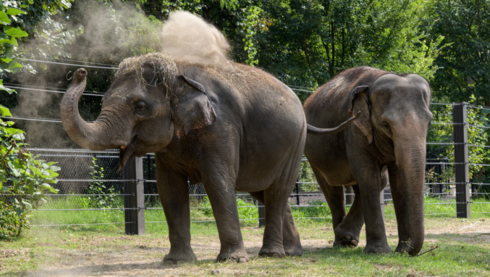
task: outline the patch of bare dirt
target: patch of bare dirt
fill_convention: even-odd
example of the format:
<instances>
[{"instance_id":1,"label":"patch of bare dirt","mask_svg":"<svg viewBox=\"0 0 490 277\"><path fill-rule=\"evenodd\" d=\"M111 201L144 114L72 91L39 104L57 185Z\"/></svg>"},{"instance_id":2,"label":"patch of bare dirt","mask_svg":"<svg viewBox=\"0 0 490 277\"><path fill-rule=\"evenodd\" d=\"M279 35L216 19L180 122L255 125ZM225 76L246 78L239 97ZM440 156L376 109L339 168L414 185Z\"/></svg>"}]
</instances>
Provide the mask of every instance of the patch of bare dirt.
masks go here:
<instances>
[{"instance_id":1,"label":"patch of bare dirt","mask_svg":"<svg viewBox=\"0 0 490 277\"><path fill-rule=\"evenodd\" d=\"M213 263L220 249L219 236L193 236L192 247L200 262L188 264L171 265L162 263L163 256L169 251L170 245L167 236L158 237L144 236L106 236L102 234L91 236L80 237L74 236L67 236L59 240L70 246L62 248L46 243L49 250L44 255L49 256L40 270L26 275L30 276L169 276L185 275L189 276L204 275L250 275L250 271L233 263ZM490 249L490 219L471 219L443 218L428 221L426 225L426 239L424 247L428 249L433 246L448 238L471 244L485 245ZM303 248L305 253L313 253L328 248L332 248L334 236L331 226L326 225L315 230L311 229L300 230ZM263 229L251 228L243 228L244 245L251 259L248 268L256 266L263 266L263 259L259 259L257 255L262 244ZM386 230L390 245L396 245L398 240L396 219L388 219L386 223ZM26 249L19 252L15 250L0 251L0 258L15 255L24 255L30 251ZM378 265L382 271L391 271L395 274L400 269L387 264ZM316 259L302 257L296 262L301 263L316 263ZM266 268L269 272L254 271L254 275L274 275L274 270ZM365 245L364 229L359 244L360 248Z\"/></svg>"},{"instance_id":2,"label":"patch of bare dirt","mask_svg":"<svg viewBox=\"0 0 490 277\"><path fill-rule=\"evenodd\" d=\"M21 256L29 254L29 250L28 249L14 250L8 249L6 250L0 250L0 260L6 258L14 257L19 256Z\"/></svg>"}]
</instances>

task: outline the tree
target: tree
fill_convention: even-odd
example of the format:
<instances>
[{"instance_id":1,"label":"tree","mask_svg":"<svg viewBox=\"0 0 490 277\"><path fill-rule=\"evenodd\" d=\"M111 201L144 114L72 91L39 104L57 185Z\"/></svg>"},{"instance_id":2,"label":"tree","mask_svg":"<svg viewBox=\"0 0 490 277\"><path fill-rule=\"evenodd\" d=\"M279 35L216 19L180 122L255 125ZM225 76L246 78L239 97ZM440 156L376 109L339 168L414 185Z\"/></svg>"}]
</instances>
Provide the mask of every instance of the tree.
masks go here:
<instances>
[{"instance_id":1,"label":"tree","mask_svg":"<svg viewBox=\"0 0 490 277\"><path fill-rule=\"evenodd\" d=\"M436 59L436 63L441 69L435 74L435 78L431 82L435 97L444 101L470 101L471 95L475 95L477 103L490 106L490 1L480 0L438 0L432 10L430 20L434 22L431 31L431 37L444 36L444 42L451 45L441 51L441 55Z\"/></svg>"},{"instance_id":2,"label":"tree","mask_svg":"<svg viewBox=\"0 0 490 277\"><path fill-rule=\"evenodd\" d=\"M267 31L258 34L259 46L259 65L270 70L288 84L316 87L326 82L335 75L348 68L363 65L367 65L397 72L417 73L430 79L438 68L433 65L433 60L438 54L442 38L437 37L432 41L426 39L426 35L420 30L419 25L422 19L427 16L432 1L423 0L355 1L351 0L329 1L317 1L292 0L290 1L261 1L262 17L268 22Z\"/></svg>"}]
</instances>

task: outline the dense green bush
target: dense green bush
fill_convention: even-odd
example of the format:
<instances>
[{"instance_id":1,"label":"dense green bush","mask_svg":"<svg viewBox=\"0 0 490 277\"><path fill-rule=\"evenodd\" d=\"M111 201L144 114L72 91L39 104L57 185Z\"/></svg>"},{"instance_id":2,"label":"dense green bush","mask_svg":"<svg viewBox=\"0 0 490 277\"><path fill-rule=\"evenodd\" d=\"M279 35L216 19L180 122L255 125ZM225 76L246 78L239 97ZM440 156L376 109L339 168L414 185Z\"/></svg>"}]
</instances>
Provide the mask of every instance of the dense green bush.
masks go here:
<instances>
[{"instance_id":1,"label":"dense green bush","mask_svg":"<svg viewBox=\"0 0 490 277\"><path fill-rule=\"evenodd\" d=\"M13 127L14 122L3 120L11 115L10 110L0 104L0 239L8 239L20 235L22 230L29 227L28 215L31 210L36 208L45 201L43 192L48 191L52 193L58 192L50 184L56 183L57 172L60 168L38 159L24 149L25 132ZM15 51L18 45L17 39L28 35L18 27L10 26L13 21L17 21L18 15L25 14L24 11L11 7L7 7L2 4L0 8L0 43L0 78L6 72L14 72L23 66L16 61ZM3 90L10 94L15 92L2 86L4 81L0 79L0 91Z\"/></svg>"},{"instance_id":2,"label":"dense green bush","mask_svg":"<svg viewBox=\"0 0 490 277\"><path fill-rule=\"evenodd\" d=\"M61 168L54 166L54 163L47 163L34 157L23 148L24 132L11 126L15 123L11 121L5 121L0 118L0 138L1 138L0 151L0 239L8 239L20 235L23 228L29 227L29 223L28 219L29 211L36 208L45 201L43 192L48 191L54 193L58 192L49 184L56 183L57 171ZM0 105L0 117L12 116L8 109Z\"/></svg>"}]
</instances>

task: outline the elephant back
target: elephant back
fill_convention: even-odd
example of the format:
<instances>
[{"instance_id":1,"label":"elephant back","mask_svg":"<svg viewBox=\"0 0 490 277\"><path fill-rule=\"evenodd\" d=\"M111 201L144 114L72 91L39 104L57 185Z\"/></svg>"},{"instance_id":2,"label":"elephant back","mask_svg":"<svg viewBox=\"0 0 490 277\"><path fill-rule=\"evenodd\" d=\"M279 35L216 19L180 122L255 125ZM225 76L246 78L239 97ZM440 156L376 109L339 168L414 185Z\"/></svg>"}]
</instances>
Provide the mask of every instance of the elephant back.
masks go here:
<instances>
[{"instance_id":1,"label":"elephant back","mask_svg":"<svg viewBox=\"0 0 490 277\"><path fill-rule=\"evenodd\" d=\"M335 76L334 78L316 90L306 101L304 107L308 122L311 124L315 122L310 122L310 118L317 117L325 113L338 114L345 114L345 116L337 119L340 123L350 116L348 112L352 91L355 87L364 85L369 86L382 76L390 72L371 67L363 66L348 69Z\"/></svg>"}]
</instances>

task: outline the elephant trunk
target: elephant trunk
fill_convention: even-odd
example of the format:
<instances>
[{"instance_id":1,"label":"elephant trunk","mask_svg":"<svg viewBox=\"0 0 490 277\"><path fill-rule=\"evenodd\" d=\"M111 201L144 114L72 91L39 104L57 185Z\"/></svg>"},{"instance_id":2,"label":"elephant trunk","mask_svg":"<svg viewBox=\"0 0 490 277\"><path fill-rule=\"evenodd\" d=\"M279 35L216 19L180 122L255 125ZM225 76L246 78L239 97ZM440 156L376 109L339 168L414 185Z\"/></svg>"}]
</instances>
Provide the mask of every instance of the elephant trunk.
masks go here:
<instances>
[{"instance_id":1,"label":"elephant trunk","mask_svg":"<svg viewBox=\"0 0 490 277\"><path fill-rule=\"evenodd\" d=\"M108 139L104 140L103 138L107 138L109 130L104 123L103 120L98 120L92 123L85 122L80 116L78 108L78 102L82 94L85 89L87 72L85 69L81 68L74 73L73 82L63 97L61 104L60 110L63 126L68 135L81 147L93 150L101 150L118 147L121 144L115 144Z\"/></svg>"},{"instance_id":2,"label":"elephant trunk","mask_svg":"<svg viewBox=\"0 0 490 277\"><path fill-rule=\"evenodd\" d=\"M425 150L426 146L425 141L425 136L414 140L412 135L411 139L404 139L399 143L395 143L395 149L396 163L399 169L401 169L403 182L401 186L405 200L402 204L403 214L402 222L401 227L399 221L399 227L404 228L403 233L406 235L400 238L405 241L405 250L411 255L416 255L422 248L424 240L424 190L425 168ZM410 138L409 135L404 138Z\"/></svg>"}]
</instances>

